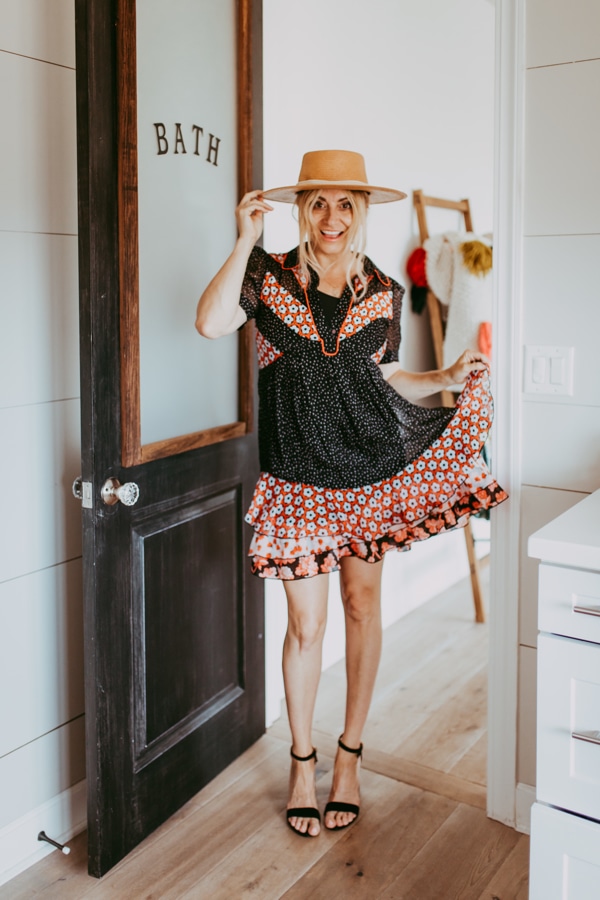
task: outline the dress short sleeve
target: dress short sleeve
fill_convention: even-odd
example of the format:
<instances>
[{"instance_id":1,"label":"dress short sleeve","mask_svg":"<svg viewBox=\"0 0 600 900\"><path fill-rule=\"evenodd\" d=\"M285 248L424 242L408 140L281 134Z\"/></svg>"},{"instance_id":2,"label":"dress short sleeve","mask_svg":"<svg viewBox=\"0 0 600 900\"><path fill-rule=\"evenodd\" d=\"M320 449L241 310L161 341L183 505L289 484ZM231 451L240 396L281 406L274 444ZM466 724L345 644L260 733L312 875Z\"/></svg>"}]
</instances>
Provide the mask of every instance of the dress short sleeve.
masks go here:
<instances>
[{"instance_id":1,"label":"dress short sleeve","mask_svg":"<svg viewBox=\"0 0 600 900\"><path fill-rule=\"evenodd\" d=\"M386 350L380 363L398 362L398 358L401 335L400 321L401 317L402 302L405 291L404 287L391 279L391 283L393 294L393 316L388 328Z\"/></svg>"},{"instance_id":2,"label":"dress short sleeve","mask_svg":"<svg viewBox=\"0 0 600 900\"><path fill-rule=\"evenodd\" d=\"M254 318L260 299L264 279L270 257L261 247L255 246L252 250L247 265L242 285L239 304L246 314L248 320Z\"/></svg>"}]
</instances>

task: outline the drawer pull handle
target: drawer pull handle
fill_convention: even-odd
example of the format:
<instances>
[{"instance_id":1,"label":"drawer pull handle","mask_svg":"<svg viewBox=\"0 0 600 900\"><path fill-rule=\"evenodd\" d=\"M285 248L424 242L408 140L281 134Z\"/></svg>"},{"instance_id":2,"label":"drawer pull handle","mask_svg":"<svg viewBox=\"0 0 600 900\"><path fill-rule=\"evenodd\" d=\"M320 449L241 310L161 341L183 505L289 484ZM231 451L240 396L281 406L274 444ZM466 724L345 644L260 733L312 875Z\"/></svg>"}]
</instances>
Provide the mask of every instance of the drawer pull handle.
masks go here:
<instances>
[{"instance_id":1,"label":"drawer pull handle","mask_svg":"<svg viewBox=\"0 0 600 900\"><path fill-rule=\"evenodd\" d=\"M576 613L584 614L594 616L600 617L600 606L586 606L574 605L573 610Z\"/></svg>"},{"instance_id":2,"label":"drawer pull handle","mask_svg":"<svg viewBox=\"0 0 600 900\"><path fill-rule=\"evenodd\" d=\"M573 732L571 736L573 739L600 745L600 731L586 731L582 732Z\"/></svg>"}]
</instances>

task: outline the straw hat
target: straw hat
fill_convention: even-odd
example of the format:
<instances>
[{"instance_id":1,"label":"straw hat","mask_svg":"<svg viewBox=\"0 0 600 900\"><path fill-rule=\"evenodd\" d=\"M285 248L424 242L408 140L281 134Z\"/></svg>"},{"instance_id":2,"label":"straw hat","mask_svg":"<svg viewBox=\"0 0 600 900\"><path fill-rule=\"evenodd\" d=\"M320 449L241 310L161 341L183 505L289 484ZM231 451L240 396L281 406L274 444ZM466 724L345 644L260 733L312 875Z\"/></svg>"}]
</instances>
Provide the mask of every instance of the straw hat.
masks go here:
<instances>
[{"instance_id":1,"label":"straw hat","mask_svg":"<svg viewBox=\"0 0 600 900\"><path fill-rule=\"evenodd\" d=\"M356 152L341 150L321 150L304 153L298 181L296 185L271 189L263 192L264 199L290 203L294 203L299 192L317 189L335 189L364 191L368 193L370 203L381 203L404 199L408 195L398 190L370 185L367 179L364 157Z\"/></svg>"}]
</instances>

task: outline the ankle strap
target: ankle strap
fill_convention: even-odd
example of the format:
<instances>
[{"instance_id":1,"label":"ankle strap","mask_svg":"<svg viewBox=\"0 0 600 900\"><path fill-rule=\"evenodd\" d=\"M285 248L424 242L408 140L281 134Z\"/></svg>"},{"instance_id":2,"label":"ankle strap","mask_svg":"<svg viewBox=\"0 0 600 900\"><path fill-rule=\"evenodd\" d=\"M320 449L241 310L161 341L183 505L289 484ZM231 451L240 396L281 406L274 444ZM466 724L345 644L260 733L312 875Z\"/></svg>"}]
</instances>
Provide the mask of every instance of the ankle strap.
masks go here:
<instances>
[{"instance_id":1,"label":"ankle strap","mask_svg":"<svg viewBox=\"0 0 600 900\"><path fill-rule=\"evenodd\" d=\"M358 748L351 748L346 745L342 742L341 735L338 741L338 746L342 749L347 752L358 756L359 758L362 757L363 746L362 742Z\"/></svg>"},{"instance_id":2,"label":"ankle strap","mask_svg":"<svg viewBox=\"0 0 600 900\"><path fill-rule=\"evenodd\" d=\"M295 754L292 748L290 748L290 753L293 759L300 762L304 762L309 761L314 759L316 763L317 761L316 748L313 748L312 753L307 756L302 757Z\"/></svg>"}]
</instances>

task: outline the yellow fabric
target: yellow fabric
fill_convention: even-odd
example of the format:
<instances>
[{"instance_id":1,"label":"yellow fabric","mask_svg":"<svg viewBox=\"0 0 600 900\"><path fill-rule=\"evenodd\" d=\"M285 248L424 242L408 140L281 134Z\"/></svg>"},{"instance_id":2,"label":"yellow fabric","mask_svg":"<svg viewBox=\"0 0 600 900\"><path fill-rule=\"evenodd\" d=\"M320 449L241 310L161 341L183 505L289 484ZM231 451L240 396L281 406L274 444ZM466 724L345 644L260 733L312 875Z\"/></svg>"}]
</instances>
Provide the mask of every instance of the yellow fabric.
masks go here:
<instances>
[{"instance_id":1,"label":"yellow fabric","mask_svg":"<svg viewBox=\"0 0 600 900\"><path fill-rule=\"evenodd\" d=\"M464 264L469 271L474 275L483 276L492 269L492 248L482 242L477 240L464 242L461 246L461 250Z\"/></svg>"}]
</instances>

